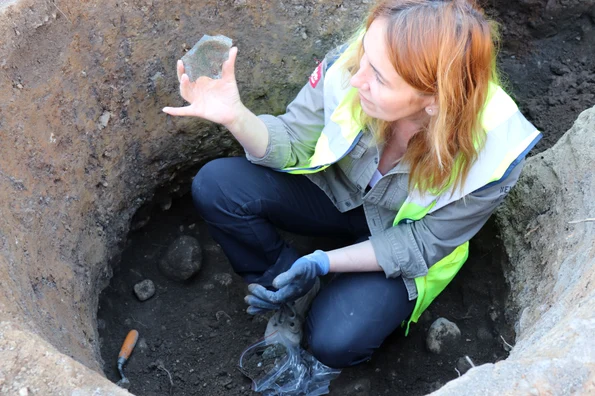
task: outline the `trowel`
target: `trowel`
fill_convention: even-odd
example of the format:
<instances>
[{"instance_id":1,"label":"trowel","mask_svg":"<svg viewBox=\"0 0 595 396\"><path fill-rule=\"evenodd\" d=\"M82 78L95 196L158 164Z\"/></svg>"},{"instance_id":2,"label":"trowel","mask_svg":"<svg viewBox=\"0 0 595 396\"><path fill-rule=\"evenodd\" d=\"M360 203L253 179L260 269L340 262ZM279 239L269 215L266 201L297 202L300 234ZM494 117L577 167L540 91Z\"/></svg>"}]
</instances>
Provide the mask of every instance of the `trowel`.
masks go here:
<instances>
[{"instance_id":1,"label":"trowel","mask_svg":"<svg viewBox=\"0 0 595 396\"><path fill-rule=\"evenodd\" d=\"M138 339L139 334L137 330L131 330L127 335L123 343L119 353L117 362L118 368L121 378L117 383L117 385L125 389L130 389L130 381L125 376L123 370L123 366L127 361L131 354L135 346Z\"/></svg>"}]
</instances>

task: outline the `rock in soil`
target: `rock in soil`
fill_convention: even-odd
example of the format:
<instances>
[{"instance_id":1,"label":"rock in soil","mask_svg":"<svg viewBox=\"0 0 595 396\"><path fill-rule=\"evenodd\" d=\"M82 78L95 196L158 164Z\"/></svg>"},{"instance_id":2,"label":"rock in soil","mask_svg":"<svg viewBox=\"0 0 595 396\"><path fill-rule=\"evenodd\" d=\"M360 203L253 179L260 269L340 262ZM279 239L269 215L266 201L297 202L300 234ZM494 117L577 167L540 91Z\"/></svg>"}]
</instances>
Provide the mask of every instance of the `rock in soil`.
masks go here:
<instances>
[{"instance_id":1,"label":"rock in soil","mask_svg":"<svg viewBox=\"0 0 595 396\"><path fill-rule=\"evenodd\" d=\"M134 291L137 297L141 301L145 301L152 297L155 293L155 285L150 279L146 279L134 285Z\"/></svg>"},{"instance_id":2,"label":"rock in soil","mask_svg":"<svg viewBox=\"0 0 595 396\"><path fill-rule=\"evenodd\" d=\"M201 269L202 255L202 250L198 240L190 236L179 236L169 247L165 255L158 265L160 269L166 277L174 280L183 281L188 279L197 273Z\"/></svg>"},{"instance_id":3,"label":"rock in soil","mask_svg":"<svg viewBox=\"0 0 595 396\"><path fill-rule=\"evenodd\" d=\"M228 273L219 273L214 275L214 280L223 286L227 287L232 284L232 276Z\"/></svg>"},{"instance_id":4,"label":"rock in soil","mask_svg":"<svg viewBox=\"0 0 595 396\"><path fill-rule=\"evenodd\" d=\"M436 354L440 354L445 351L456 347L461 337L461 333L460 330L456 324L444 318L438 318L430 327L427 337L426 342L428 350Z\"/></svg>"}]
</instances>

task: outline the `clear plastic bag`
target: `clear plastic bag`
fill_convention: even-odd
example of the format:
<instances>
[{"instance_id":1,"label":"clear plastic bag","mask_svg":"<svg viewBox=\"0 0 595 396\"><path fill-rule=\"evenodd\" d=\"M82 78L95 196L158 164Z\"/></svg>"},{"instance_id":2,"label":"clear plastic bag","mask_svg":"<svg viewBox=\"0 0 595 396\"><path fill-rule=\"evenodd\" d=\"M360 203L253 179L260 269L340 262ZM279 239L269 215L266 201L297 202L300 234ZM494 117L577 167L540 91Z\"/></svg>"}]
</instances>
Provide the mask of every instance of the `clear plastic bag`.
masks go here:
<instances>
[{"instance_id":1,"label":"clear plastic bag","mask_svg":"<svg viewBox=\"0 0 595 396\"><path fill-rule=\"evenodd\" d=\"M300 395L315 396L328 394L330 382L340 374L340 369L333 369L323 364L298 345L294 345L286 340L281 334L276 332L263 340L247 348L240 357L239 366L241 372L253 381L253 390L262 393L267 396L279 395L286 396L295 396Z\"/></svg>"}]
</instances>

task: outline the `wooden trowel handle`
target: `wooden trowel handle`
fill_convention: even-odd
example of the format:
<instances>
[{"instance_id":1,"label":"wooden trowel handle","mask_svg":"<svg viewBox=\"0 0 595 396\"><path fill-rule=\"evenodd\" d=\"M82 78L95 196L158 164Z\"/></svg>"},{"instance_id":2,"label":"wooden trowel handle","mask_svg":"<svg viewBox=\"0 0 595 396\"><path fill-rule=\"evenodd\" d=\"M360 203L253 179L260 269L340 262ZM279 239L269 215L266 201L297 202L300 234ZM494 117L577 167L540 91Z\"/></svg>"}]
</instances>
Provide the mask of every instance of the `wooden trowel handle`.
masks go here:
<instances>
[{"instance_id":1,"label":"wooden trowel handle","mask_svg":"<svg viewBox=\"0 0 595 396\"><path fill-rule=\"evenodd\" d=\"M118 358L128 359L132 352L135 346L138 339L139 334L137 330L131 330L127 335L122 345Z\"/></svg>"}]
</instances>

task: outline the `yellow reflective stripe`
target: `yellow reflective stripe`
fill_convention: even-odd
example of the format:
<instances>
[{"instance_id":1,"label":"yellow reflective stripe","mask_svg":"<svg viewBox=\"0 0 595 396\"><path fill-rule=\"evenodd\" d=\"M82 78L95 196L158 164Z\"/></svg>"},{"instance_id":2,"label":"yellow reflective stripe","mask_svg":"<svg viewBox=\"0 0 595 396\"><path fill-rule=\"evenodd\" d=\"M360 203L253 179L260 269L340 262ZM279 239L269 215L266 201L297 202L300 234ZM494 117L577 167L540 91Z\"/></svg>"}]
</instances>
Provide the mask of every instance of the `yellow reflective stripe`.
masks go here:
<instances>
[{"instance_id":1,"label":"yellow reflective stripe","mask_svg":"<svg viewBox=\"0 0 595 396\"><path fill-rule=\"evenodd\" d=\"M513 161L517 159L521 154L540 133L537 129L532 134L528 136L512 150L508 152L503 160L493 173L491 177L490 182L500 180Z\"/></svg>"},{"instance_id":2,"label":"yellow reflective stripe","mask_svg":"<svg viewBox=\"0 0 595 396\"><path fill-rule=\"evenodd\" d=\"M427 276L415 278L418 295L415 307L409 321L407 323L406 334L407 336L411 322L417 323L421 315L435 299L453 279L468 258L469 250L469 241L457 247L454 251L432 266L428 271Z\"/></svg>"},{"instance_id":3,"label":"yellow reflective stripe","mask_svg":"<svg viewBox=\"0 0 595 396\"><path fill-rule=\"evenodd\" d=\"M327 136L323 132L319 138L316 145L315 150L309 162L311 168L312 167L320 165L332 163L336 159L330 147L329 141Z\"/></svg>"},{"instance_id":4,"label":"yellow reflective stripe","mask_svg":"<svg viewBox=\"0 0 595 396\"><path fill-rule=\"evenodd\" d=\"M481 124L485 131L489 131L494 129L509 119L514 113L518 111L518 107L515 103L506 93L501 87L491 82L489 85L488 95L488 99L482 113Z\"/></svg>"},{"instance_id":5,"label":"yellow reflective stripe","mask_svg":"<svg viewBox=\"0 0 595 396\"><path fill-rule=\"evenodd\" d=\"M287 168L283 169L283 171L291 174L311 174L319 172L329 167L330 165L331 164L319 167L315 167L315 169L298 167L291 168Z\"/></svg>"},{"instance_id":6,"label":"yellow reflective stripe","mask_svg":"<svg viewBox=\"0 0 595 396\"><path fill-rule=\"evenodd\" d=\"M357 88L351 88L345 95L331 116L331 120L340 126L342 136L348 141L352 141L359 133L362 129L362 127L354 118L353 104L354 98L358 93Z\"/></svg>"},{"instance_id":7,"label":"yellow reflective stripe","mask_svg":"<svg viewBox=\"0 0 595 396\"><path fill-rule=\"evenodd\" d=\"M412 202L406 202L402 205L397 214L393 222L393 226L397 226L403 219L410 219L415 221L419 220L425 216L435 205L436 201L434 200L429 206L425 207Z\"/></svg>"}]
</instances>

